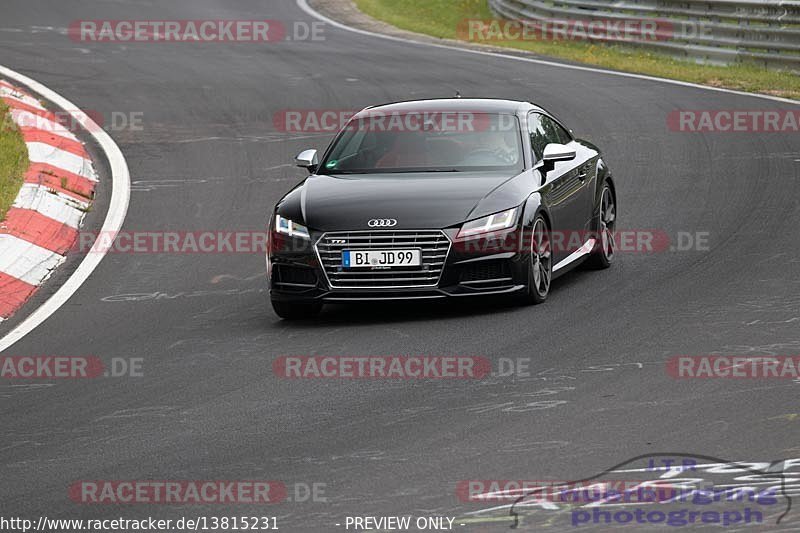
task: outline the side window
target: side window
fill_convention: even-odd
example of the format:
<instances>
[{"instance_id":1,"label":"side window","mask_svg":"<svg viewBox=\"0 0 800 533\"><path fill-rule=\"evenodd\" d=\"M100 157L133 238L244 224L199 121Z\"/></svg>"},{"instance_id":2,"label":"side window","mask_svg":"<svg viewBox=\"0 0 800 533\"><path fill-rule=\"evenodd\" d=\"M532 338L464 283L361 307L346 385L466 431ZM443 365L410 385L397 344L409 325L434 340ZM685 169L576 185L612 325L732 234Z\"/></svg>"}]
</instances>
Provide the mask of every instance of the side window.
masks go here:
<instances>
[{"instance_id":1,"label":"side window","mask_svg":"<svg viewBox=\"0 0 800 533\"><path fill-rule=\"evenodd\" d=\"M531 143L536 161L540 161L542 159L545 146L551 143L566 144L572 141L571 135L561 126L556 122L547 116L536 113L531 113L528 117L529 127L531 138Z\"/></svg>"},{"instance_id":2,"label":"side window","mask_svg":"<svg viewBox=\"0 0 800 533\"><path fill-rule=\"evenodd\" d=\"M357 131L344 133L351 137L341 144L341 149L331 154L326 164L329 169L348 170L354 169L353 165L358 162L354 158L365 139L366 131Z\"/></svg>"},{"instance_id":3,"label":"side window","mask_svg":"<svg viewBox=\"0 0 800 533\"><path fill-rule=\"evenodd\" d=\"M543 119L547 117L536 113L530 113L528 117L529 128L531 140L531 144L534 155L536 161L542 161L543 153L545 147L548 143L547 133Z\"/></svg>"},{"instance_id":4,"label":"side window","mask_svg":"<svg viewBox=\"0 0 800 533\"><path fill-rule=\"evenodd\" d=\"M545 117L548 121L552 122L557 132L559 139L559 144L568 144L573 140L571 134L563 127L555 121L551 120L547 117Z\"/></svg>"}]
</instances>

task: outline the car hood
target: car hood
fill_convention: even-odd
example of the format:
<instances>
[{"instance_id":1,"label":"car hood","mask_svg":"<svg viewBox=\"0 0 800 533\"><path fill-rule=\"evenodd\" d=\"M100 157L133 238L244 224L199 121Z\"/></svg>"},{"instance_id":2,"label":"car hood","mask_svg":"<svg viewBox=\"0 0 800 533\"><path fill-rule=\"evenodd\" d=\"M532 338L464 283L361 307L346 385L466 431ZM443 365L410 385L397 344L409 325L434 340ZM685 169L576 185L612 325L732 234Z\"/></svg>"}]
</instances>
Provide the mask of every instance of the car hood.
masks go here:
<instances>
[{"instance_id":1,"label":"car hood","mask_svg":"<svg viewBox=\"0 0 800 533\"><path fill-rule=\"evenodd\" d=\"M370 219L397 219L396 229L444 228L458 225L468 220L518 205L523 201L515 187L506 186L516 178L507 174L462 172L458 173L428 173L348 175L311 175L297 190L303 218L310 228L325 231L366 230Z\"/></svg>"}]
</instances>

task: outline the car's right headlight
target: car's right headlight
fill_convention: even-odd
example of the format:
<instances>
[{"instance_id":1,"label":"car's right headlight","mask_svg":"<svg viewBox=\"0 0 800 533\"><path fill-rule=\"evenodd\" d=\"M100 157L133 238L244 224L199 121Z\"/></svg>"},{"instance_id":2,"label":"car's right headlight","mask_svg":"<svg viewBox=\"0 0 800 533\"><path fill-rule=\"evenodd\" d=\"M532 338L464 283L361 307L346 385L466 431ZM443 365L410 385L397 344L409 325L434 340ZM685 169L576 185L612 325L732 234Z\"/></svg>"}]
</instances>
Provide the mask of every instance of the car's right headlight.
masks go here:
<instances>
[{"instance_id":1,"label":"car's right headlight","mask_svg":"<svg viewBox=\"0 0 800 533\"><path fill-rule=\"evenodd\" d=\"M308 228L293 221L279 215L275 215L275 232L293 237L295 237L310 240L310 236Z\"/></svg>"},{"instance_id":2,"label":"car's right headlight","mask_svg":"<svg viewBox=\"0 0 800 533\"><path fill-rule=\"evenodd\" d=\"M457 238L461 238L508 229L514 227L517 222L517 208L513 208L508 210L497 213L465 223L459 232Z\"/></svg>"}]
</instances>

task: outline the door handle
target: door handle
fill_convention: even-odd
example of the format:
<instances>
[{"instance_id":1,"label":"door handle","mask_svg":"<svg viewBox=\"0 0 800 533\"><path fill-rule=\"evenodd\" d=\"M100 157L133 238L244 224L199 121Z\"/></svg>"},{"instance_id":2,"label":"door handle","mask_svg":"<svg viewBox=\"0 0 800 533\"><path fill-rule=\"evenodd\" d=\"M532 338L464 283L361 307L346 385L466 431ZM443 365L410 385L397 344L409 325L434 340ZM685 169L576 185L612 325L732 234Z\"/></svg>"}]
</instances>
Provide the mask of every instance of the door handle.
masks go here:
<instances>
[{"instance_id":1,"label":"door handle","mask_svg":"<svg viewBox=\"0 0 800 533\"><path fill-rule=\"evenodd\" d=\"M580 171L578 175L578 177L582 182L585 181L588 175L588 172L586 171Z\"/></svg>"}]
</instances>

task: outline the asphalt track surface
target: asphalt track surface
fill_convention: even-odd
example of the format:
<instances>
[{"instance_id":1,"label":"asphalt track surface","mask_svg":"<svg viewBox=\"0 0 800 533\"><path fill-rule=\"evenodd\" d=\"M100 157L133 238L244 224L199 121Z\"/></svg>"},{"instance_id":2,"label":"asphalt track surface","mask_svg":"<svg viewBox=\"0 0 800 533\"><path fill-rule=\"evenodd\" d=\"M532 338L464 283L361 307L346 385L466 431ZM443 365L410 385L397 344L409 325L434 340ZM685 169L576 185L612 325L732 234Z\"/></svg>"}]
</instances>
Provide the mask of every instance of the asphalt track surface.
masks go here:
<instances>
[{"instance_id":1,"label":"asphalt track surface","mask_svg":"<svg viewBox=\"0 0 800 533\"><path fill-rule=\"evenodd\" d=\"M314 20L290 1L6 1L0 25L0 63L34 78L88 110L144 112L144 131L112 133L129 163L134 188L124 230L261 230L274 203L304 174L288 164L302 148L326 146L328 135L294 136L273 131L272 114L287 108L349 109L389 101L461 94L531 100L541 104L602 147L616 176L621 228L709 233L709 251L620 254L613 268L601 272L579 271L557 280L546 305L524 308L480 303L329 306L314 323L281 322L267 305L261 255L110 254L66 306L3 355L54 354L143 359L144 377L42 383L1 382L0 504L3 515L75 518L257 514L238 506L80 506L70 501L66 490L75 480L264 479L326 484L327 503L285 503L269 508L287 531L335 531L346 515L464 515L481 507L459 502L453 490L459 479L582 479L638 455L668 450L748 462L800 457L798 441L798 385L790 380L674 380L665 373L664 361L675 354L797 354L800 350L800 262L797 229L800 225L800 149L796 134L721 133L689 134L668 131L665 116L674 109L793 109L791 105L729 94L388 41L327 27L324 42L286 42L267 44L99 44L70 42L63 31L74 19L245 19ZM284 380L272 375L272 359L285 355L418 354L532 358L531 376L456 381ZM504 530L508 524L487 524L487 531Z\"/></svg>"}]
</instances>

